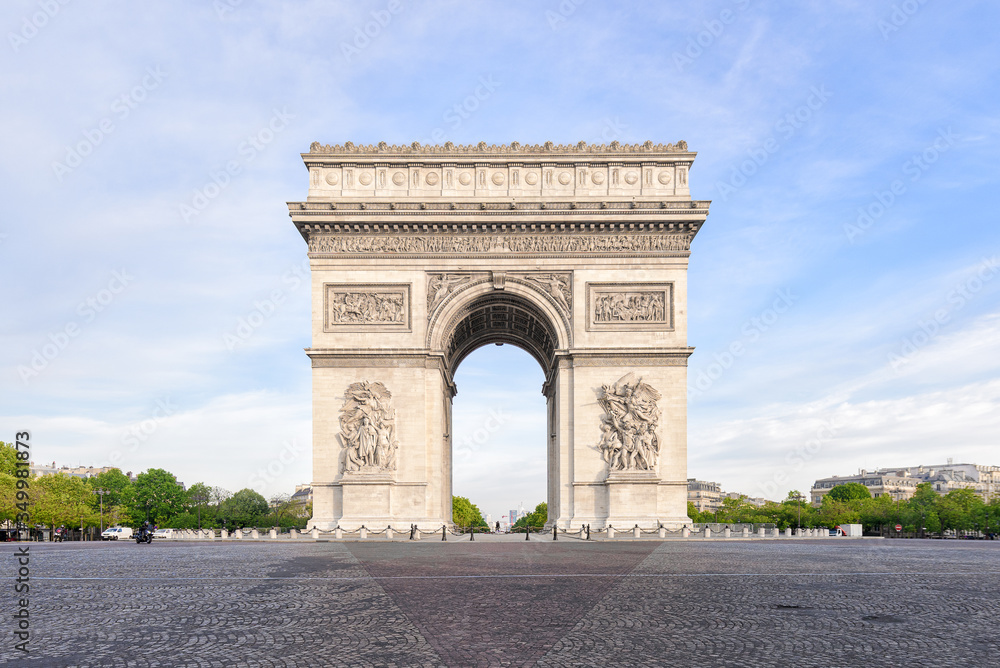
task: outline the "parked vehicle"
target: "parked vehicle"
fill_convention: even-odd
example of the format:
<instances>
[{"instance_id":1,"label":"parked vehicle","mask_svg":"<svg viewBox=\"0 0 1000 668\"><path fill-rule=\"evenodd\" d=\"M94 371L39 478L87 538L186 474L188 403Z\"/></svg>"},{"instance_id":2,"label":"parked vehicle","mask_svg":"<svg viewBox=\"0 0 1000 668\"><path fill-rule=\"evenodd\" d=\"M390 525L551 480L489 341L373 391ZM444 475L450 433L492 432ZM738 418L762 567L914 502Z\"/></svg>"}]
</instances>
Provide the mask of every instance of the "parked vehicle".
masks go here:
<instances>
[{"instance_id":1,"label":"parked vehicle","mask_svg":"<svg viewBox=\"0 0 1000 668\"><path fill-rule=\"evenodd\" d=\"M158 539L171 539L175 537L176 530L168 528L163 529L158 529L154 531L152 537Z\"/></svg>"},{"instance_id":2,"label":"parked vehicle","mask_svg":"<svg viewBox=\"0 0 1000 668\"><path fill-rule=\"evenodd\" d=\"M122 527L112 527L105 530L101 535L101 540L115 540L124 539L126 540L133 537L133 530L129 527Z\"/></svg>"}]
</instances>

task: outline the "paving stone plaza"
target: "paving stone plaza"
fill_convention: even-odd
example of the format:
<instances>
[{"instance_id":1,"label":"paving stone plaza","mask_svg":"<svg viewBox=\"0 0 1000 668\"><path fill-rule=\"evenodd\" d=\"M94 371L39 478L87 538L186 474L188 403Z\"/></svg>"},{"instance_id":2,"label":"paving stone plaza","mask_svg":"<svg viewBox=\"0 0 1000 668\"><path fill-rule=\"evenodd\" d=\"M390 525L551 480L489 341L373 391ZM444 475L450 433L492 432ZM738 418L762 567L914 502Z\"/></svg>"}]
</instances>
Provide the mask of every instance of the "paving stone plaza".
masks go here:
<instances>
[{"instance_id":1,"label":"paving stone plaza","mask_svg":"<svg viewBox=\"0 0 1000 668\"><path fill-rule=\"evenodd\" d=\"M13 651L11 616L7 615L3 660L15 666L972 666L999 664L1000 543L872 539L686 540L580 540L482 536L473 542L425 537L422 541L266 542L65 543L31 543L30 654L27 661ZM17 609L12 585L1 593L5 613ZM0 545L13 580L15 544Z\"/></svg>"}]
</instances>

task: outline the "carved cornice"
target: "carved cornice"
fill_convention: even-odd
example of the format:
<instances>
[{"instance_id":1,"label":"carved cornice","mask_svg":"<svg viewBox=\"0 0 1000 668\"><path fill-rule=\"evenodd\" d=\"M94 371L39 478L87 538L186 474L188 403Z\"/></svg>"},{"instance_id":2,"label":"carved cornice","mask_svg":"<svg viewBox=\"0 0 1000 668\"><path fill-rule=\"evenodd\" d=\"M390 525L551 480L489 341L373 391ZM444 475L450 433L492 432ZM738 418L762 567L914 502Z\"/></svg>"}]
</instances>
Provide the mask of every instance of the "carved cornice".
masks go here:
<instances>
[{"instance_id":1,"label":"carved cornice","mask_svg":"<svg viewBox=\"0 0 1000 668\"><path fill-rule=\"evenodd\" d=\"M374 145L357 145L349 141L341 145L332 145L313 142L308 155L332 155L349 157L366 156L387 157L395 155L418 156L423 155L464 156L487 157L493 155L516 157L528 155L542 155L573 154L584 158L586 154L617 155L647 155L661 153L689 153L686 141L664 144L654 144L650 139L641 144L620 144L617 140L607 144L589 144L583 141L570 145L557 145L550 141L540 145L523 145L518 142L500 145L488 145L484 140L475 145L456 145L450 142L440 145L422 145L419 141L408 145L389 145L384 141Z\"/></svg>"},{"instance_id":2,"label":"carved cornice","mask_svg":"<svg viewBox=\"0 0 1000 668\"><path fill-rule=\"evenodd\" d=\"M291 215L296 218L313 213L332 215L329 213L376 216L427 214L437 215L446 214L467 215L474 212L477 216L496 214L513 215L519 213L565 217L569 213L576 215L589 213L605 216L612 214L661 212L665 210L673 213L707 215L711 201L691 200L671 201L661 200L598 201L594 200L580 201L553 200L547 201L511 201L507 198L503 201L402 201L396 202L381 200L350 201L340 200L334 202L320 201L287 203Z\"/></svg>"}]
</instances>

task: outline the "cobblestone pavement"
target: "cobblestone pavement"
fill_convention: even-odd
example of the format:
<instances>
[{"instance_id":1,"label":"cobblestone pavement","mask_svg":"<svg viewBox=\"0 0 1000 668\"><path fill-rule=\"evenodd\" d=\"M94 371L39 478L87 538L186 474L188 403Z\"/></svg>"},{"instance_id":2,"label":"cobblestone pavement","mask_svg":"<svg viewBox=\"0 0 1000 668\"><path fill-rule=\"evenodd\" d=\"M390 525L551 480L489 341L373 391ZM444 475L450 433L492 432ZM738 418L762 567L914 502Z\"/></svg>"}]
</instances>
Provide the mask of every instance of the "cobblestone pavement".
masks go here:
<instances>
[{"instance_id":1,"label":"cobblestone pavement","mask_svg":"<svg viewBox=\"0 0 1000 668\"><path fill-rule=\"evenodd\" d=\"M1000 666L1000 542L823 540L551 542L535 541L294 543L288 542L120 544L110 543L30 544L30 641L28 658L13 650L15 544L0 545L3 627L0 661L15 666L633 666Z\"/></svg>"}]
</instances>

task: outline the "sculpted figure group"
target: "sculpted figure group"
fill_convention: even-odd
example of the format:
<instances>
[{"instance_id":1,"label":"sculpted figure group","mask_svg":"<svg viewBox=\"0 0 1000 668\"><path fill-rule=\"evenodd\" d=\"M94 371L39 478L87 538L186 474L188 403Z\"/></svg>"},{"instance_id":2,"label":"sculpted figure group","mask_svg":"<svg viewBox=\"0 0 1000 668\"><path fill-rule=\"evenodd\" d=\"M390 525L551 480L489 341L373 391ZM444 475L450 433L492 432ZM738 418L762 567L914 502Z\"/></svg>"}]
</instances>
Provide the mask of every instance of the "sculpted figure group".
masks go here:
<instances>
[{"instance_id":1,"label":"sculpted figure group","mask_svg":"<svg viewBox=\"0 0 1000 668\"><path fill-rule=\"evenodd\" d=\"M395 412L391 405L391 394L382 383L362 381L350 385L345 394L345 402L340 418L341 431L340 435L344 449L342 468L343 472L378 472L395 470L398 445L395 436Z\"/></svg>"},{"instance_id":2,"label":"sculpted figure group","mask_svg":"<svg viewBox=\"0 0 1000 668\"><path fill-rule=\"evenodd\" d=\"M600 448L611 471L655 471L660 447L656 433L660 412L656 404L661 394L630 372L612 385L603 385L599 402L606 412L602 419Z\"/></svg>"},{"instance_id":3,"label":"sculpted figure group","mask_svg":"<svg viewBox=\"0 0 1000 668\"><path fill-rule=\"evenodd\" d=\"M403 295L398 293L349 292L347 293L334 293L329 306L330 311L329 315L331 324L403 323L405 318L404 300Z\"/></svg>"},{"instance_id":4,"label":"sculpted figure group","mask_svg":"<svg viewBox=\"0 0 1000 668\"><path fill-rule=\"evenodd\" d=\"M663 322L665 314L664 297L662 293L647 292L643 293L618 293L601 295L596 298L594 322Z\"/></svg>"}]
</instances>

